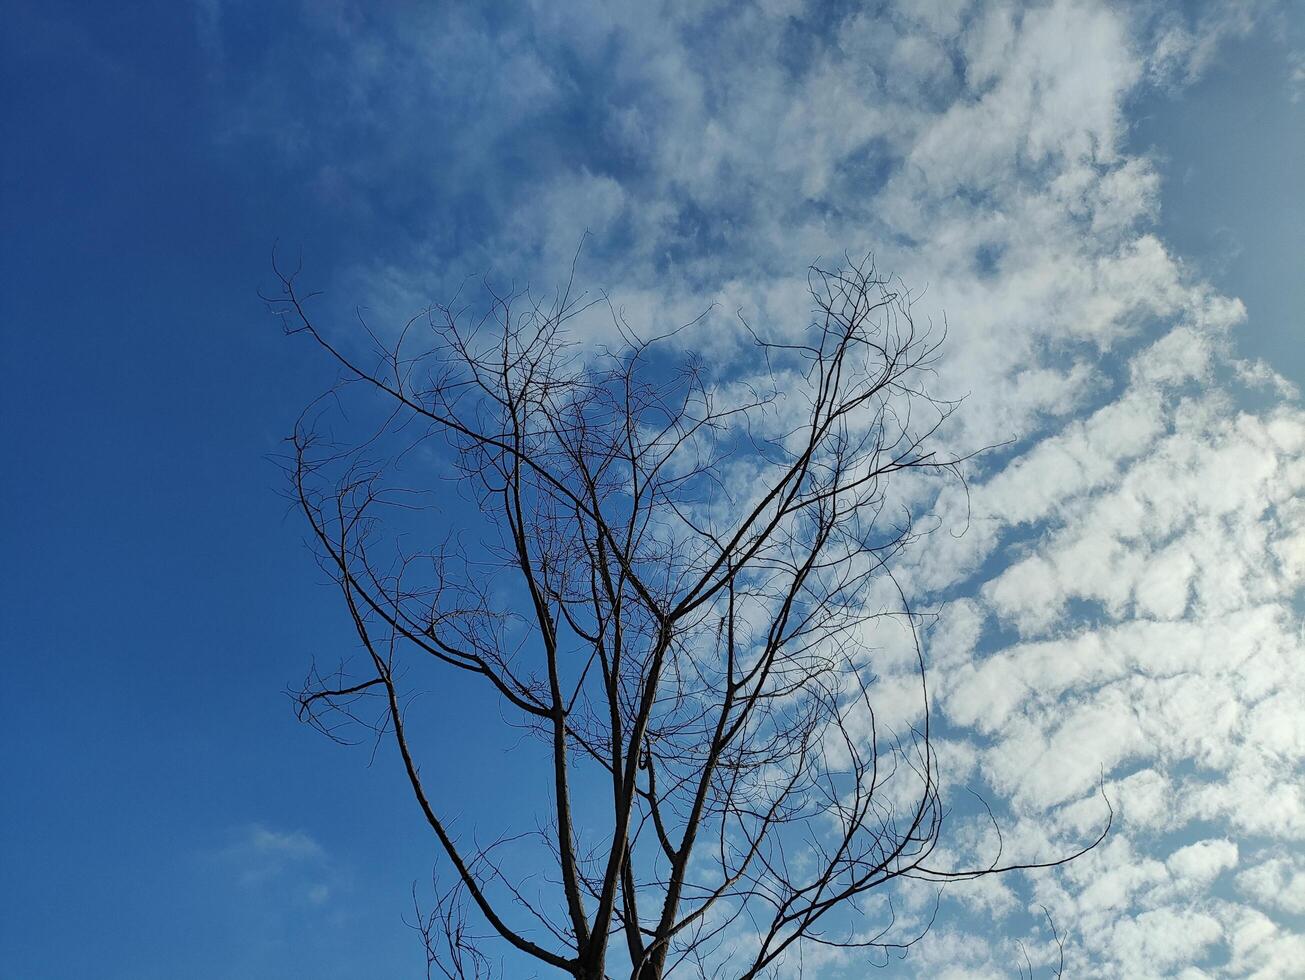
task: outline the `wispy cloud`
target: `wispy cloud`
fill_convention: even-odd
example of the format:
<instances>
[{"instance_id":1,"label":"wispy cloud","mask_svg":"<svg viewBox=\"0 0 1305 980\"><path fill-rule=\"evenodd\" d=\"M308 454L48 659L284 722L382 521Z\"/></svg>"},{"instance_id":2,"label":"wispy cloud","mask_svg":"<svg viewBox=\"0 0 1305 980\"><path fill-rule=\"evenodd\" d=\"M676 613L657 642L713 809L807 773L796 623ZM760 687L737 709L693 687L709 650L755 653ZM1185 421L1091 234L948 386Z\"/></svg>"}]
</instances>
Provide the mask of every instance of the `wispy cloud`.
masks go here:
<instances>
[{"instance_id":1,"label":"wispy cloud","mask_svg":"<svg viewBox=\"0 0 1305 980\"><path fill-rule=\"evenodd\" d=\"M1290 58L1290 67L1288 75L1288 84L1292 103L1299 103L1305 96L1305 52L1297 52Z\"/></svg>"},{"instance_id":2,"label":"wispy cloud","mask_svg":"<svg viewBox=\"0 0 1305 980\"><path fill-rule=\"evenodd\" d=\"M256 823L232 832L232 840L216 854L218 862L243 887L262 890L271 889L312 905L321 905L329 899L335 874L333 864L325 850L313 837L301 830L278 830Z\"/></svg>"}]
</instances>

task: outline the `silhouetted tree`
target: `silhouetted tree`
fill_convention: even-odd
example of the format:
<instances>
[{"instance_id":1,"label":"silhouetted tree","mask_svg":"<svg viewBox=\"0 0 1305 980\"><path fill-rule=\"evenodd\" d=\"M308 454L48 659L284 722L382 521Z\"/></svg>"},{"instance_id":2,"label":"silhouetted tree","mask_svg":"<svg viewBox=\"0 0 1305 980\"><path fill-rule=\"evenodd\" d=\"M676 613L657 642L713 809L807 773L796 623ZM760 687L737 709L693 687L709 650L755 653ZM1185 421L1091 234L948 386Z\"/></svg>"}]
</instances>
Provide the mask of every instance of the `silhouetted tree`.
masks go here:
<instances>
[{"instance_id":1,"label":"silhouetted tree","mask_svg":"<svg viewBox=\"0 0 1305 980\"><path fill-rule=\"evenodd\" d=\"M341 382L296 425L289 471L322 564L338 584L364 654L360 669L311 674L296 696L300 717L341 741L353 722L393 741L420 809L451 865L431 912L417 914L433 975L488 977L494 940L575 978L631 977L796 975L798 947L849 947L879 953L906 948L923 934L898 935L893 920L866 922L857 900L902 878L944 882L1069 861L946 870L931 863L944 823L918 619L893 575L893 560L922 536L907 495L890 496L889 487L905 475L955 475L959 458L939 455L932 442L957 405L927 392L940 340L912 320L907 293L865 261L809 274L814 321L798 339L764 341L743 323L753 356L726 369L709 369L666 336L643 340L609 305L617 348L577 346L566 331L576 316L603 304L577 297L569 283L543 304L526 292L489 293L483 316L444 306L423 313L365 358L315 324L290 274L273 302L289 333L306 334L340 365ZM503 705L485 724L518 723L546 746L547 826L522 828L551 872L554 894L529 896L497 848L466 844L445 820L458 790L422 782L419 740L409 735L407 665L423 660L481 679ZM920 721L905 732L885 732L876 720L870 647L886 618L904 624L915 644ZM419 548L439 479L413 486L413 459L453 459L456 483L473 496L483 528L449 528ZM574 785L597 774L609 789L587 803L578 835ZM380 417L341 412L344 399L360 395Z\"/></svg>"}]
</instances>

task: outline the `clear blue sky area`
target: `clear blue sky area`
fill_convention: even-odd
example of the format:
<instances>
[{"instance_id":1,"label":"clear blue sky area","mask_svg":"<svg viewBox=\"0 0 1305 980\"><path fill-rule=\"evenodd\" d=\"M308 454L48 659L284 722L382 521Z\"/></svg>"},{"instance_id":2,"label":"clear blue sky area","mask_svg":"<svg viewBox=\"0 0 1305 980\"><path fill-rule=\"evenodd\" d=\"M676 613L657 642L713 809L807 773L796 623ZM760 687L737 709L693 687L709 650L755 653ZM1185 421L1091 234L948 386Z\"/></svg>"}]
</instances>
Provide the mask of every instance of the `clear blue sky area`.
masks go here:
<instances>
[{"instance_id":1,"label":"clear blue sky area","mask_svg":"<svg viewBox=\"0 0 1305 980\"><path fill-rule=\"evenodd\" d=\"M385 138L314 95L311 77L296 91L267 92L264 106L282 121L243 128L230 100L257 106L255 71L273 49L312 63L292 7L232 7L223 23L221 62L188 4L17 3L7 5L0 38L3 240L1 412L4 435L1 747L6 789L0 798L0 975L13 978L344 977L417 975L422 965L415 937L402 923L413 879L425 879L435 852L388 753L340 749L296 722L284 690L303 676L313 655L327 662L351 647L336 596L315 567L273 461L298 412L335 374L307 344L284 337L256 293L271 283L270 250L303 251L309 282L336 287L342 270L404 250L416 223L441 203L439 182L421 181L407 194L401 165L370 201L333 199L309 166L283 148L299 127L333 129L340 144ZM1232 45L1203 81L1174 99L1156 92L1138 112L1133 140L1166 160L1161 234L1252 312L1245 347L1304 385L1301 161L1305 161L1301 114L1280 83L1285 48L1263 31ZM491 794L502 746L481 743L438 762L468 793ZM475 195L461 191L447 198L449 256L471 246L479 235ZM533 162L508 155L494 162L500 180ZM426 146L411 163L429 170L439 154ZM452 107L430 129L459 124ZM460 700L450 711L475 712L475 700Z\"/></svg>"},{"instance_id":2,"label":"clear blue sky area","mask_svg":"<svg viewBox=\"0 0 1305 980\"><path fill-rule=\"evenodd\" d=\"M0 889L0 974L12 978L339 977L416 975L419 949L399 918L432 853L384 753L369 771L366 752L343 753L295 721L283 688L302 677L312 657L341 653L338 607L311 561L277 467L270 461L305 403L334 375L301 344L284 338L256 294L272 280L269 260L274 240L303 245L318 281L328 281L339 242L362 251L369 230L315 204L296 173L277 168L261 143L220 140L214 82L206 73L189 5L20 4L8 8L2 33L4 272L0 316L5 335L0 409L8 454L3 487L3 757L7 788L0 806L4 888ZM308 832L330 858L257 849L256 827ZM271 19L259 31L293 32L293 19Z\"/></svg>"}]
</instances>

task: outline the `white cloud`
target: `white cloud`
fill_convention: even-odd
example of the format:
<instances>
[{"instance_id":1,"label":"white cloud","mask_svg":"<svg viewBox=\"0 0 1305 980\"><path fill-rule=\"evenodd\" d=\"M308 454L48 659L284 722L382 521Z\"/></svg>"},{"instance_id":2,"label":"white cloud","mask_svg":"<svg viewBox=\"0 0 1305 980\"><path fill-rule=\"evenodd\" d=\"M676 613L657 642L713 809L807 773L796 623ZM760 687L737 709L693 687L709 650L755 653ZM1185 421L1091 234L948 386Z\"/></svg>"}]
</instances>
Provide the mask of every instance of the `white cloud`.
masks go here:
<instances>
[{"instance_id":1,"label":"white cloud","mask_svg":"<svg viewBox=\"0 0 1305 980\"><path fill-rule=\"evenodd\" d=\"M216 855L220 864L241 886L274 902L290 901L315 906L324 905L331 897L337 875L330 857L318 841L302 830L280 830L256 823L233 832L231 842Z\"/></svg>"},{"instance_id":2,"label":"white cloud","mask_svg":"<svg viewBox=\"0 0 1305 980\"><path fill-rule=\"evenodd\" d=\"M1265 908L1278 909L1296 915L1305 915L1305 863L1297 856L1293 858L1274 857L1252 866L1237 876L1238 886Z\"/></svg>"},{"instance_id":3,"label":"white cloud","mask_svg":"<svg viewBox=\"0 0 1305 980\"><path fill-rule=\"evenodd\" d=\"M248 829L245 839L239 846L253 853L287 859L315 859L323 857L324 853L320 845L303 831L279 831L270 829L260 824L256 824Z\"/></svg>"},{"instance_id":4,"label":"white cloud","mask_svg":"<svg viewBox=\"0 0 1305 980\"><path fill-rule=\"evenodd\" d=\"M1205 887L1222 872L1236 866L1238 859L1238 849L1235 843L1226 839L1212 839L1198 842L1182 847L1169 856L1166 863L1171 873L1199 887Z\"/></svg>"}]
</instances>

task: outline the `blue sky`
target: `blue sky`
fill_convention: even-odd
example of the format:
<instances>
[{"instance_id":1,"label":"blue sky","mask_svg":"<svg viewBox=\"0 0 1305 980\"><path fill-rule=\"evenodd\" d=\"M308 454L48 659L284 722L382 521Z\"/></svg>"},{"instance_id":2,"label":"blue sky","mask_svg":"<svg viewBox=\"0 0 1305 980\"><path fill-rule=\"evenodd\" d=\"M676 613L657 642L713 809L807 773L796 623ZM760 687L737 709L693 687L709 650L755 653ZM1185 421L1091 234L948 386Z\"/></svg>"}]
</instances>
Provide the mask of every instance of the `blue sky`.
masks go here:
<instances>
[{"instance_id":1,"label":"blue sky","mask_svg":"<svg viewBox=\"0 0 1305 980\"><path fill-rule=\"evenodd\" d=\"M1297 5L1042 3L1010 15L1001 4L789 4L620 12L236 3L98 5L17 2L3 33L4 379L0 407L10 458L4 488L3 864L0 971L12 977L340 977L417 975L420 951L402 921L413 880L427 880L435 852L387 751L341 750L295 722L283 689L350 642L334 595L314 567L272 461L300 410L334 375L306 345L284 337L256 293L271 282L270 250L299 254L331 317L365 304L379 320L410 312L492 265L502 277L550 283L589 228L583 277L612 291L638 322L682 321L711 302L778 322L794 310L793 285L816 256L873 247L912 283L928 283L927 310L948 316L958 354L943 379L973 393L962 440L1017 440L977 476L986 529L920 565L918 588L957 610L935 656L959 680L938 695L957 733L957 769L1010 802L1013 823L1075 830L1079 797L1103 764L1124 799L1121 836L1082 877L1013 887L964 906L902 975L1007 975L1012 939L1036 934L1034 897L1077 924L1080 975L1115 976L1134 968L1271 976L1301 950L1305 895L1305 735L1298 705L1305 519L1299 463L1305 322L1305 22ZM494 771L513 767L509 734L464 742L434 766L466 815L503 805ZM1082 528L1143 498L1156 511L1107 554L1083 546ZM1118 716L1189 698L1196 731L1170 718L1171 744L1143 725L1126 740ZM1025 777L1049 745L1084 744L1066 793ZM484 721L481 702L459 697L439 722L458 733ZM964 942L974 917L996 916L1008 941ZM1133 648L1171 650L1175 663L1153 670ZM709 329L699 340L709 357L727 356L729 342ZM1245 643L1235 684L1216 663ZM1058 698L1083 729L1048 720ZM1087 677L1121 650L1119 675ZM1205 500L1199 488L1223 481L1229 500ZM1137 569L1123 559L1129 549L1157 559ZM1033 692L994 711L1007 691ZM1162 819L1155 799L1179 799Z\"/></svg>"}]
</instances>

